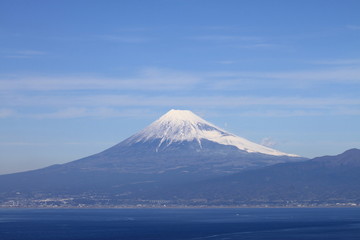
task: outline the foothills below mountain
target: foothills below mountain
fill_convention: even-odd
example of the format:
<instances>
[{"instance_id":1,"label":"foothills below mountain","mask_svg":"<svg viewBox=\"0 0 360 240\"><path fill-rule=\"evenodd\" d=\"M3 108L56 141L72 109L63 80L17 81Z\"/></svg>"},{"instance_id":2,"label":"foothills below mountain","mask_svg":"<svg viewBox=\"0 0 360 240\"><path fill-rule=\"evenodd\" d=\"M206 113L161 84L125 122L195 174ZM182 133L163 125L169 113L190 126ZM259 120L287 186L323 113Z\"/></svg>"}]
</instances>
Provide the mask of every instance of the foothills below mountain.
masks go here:
<instances>
[{"instance_id":1,"label":"foothills below mountain","mask_svg":"<svg viewBox=\"0 0 360 240\"><path fill-rule=\"evenodd\" d=\"M169 206L178 207L195 206L199 207L220 206L328 206L333 205L360 206L360 149L351 149L337 156L328 156L308 160L297 155L284 153L252 142L223 130L187 110L172 110L143 130L120 143L100 153L68 163L31 171L0 176L0 207L152 207Z\"/></svg>"}]
</instances>

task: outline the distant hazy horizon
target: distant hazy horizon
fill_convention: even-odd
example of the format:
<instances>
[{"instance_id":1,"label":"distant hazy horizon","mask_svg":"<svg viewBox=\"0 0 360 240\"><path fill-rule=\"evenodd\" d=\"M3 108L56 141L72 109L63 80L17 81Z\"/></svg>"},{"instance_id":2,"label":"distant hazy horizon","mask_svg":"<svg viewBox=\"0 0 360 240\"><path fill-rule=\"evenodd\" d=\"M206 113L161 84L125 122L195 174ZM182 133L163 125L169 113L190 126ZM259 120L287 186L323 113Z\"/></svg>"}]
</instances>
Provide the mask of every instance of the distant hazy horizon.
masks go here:
<instances>
[{"instance_id":1,"label":"distant hazy horizon","mask_svg":"<svg viewBox=\"0 0 360 240\"><path fill-rule=\"evenodd\" d=\"M148 125L171 109L188 109L224 129L252 141L286 152L310 158L325 155L336 155L348 149L360 147L360 19L359 14L360 2L355 0L278 1L224 1L210 0L188 1L143 0L105 1L24 1L2 0L0 7L0 174L22 171L71 161L99 152L120 142Z\"/></svg>"}]
</instances>

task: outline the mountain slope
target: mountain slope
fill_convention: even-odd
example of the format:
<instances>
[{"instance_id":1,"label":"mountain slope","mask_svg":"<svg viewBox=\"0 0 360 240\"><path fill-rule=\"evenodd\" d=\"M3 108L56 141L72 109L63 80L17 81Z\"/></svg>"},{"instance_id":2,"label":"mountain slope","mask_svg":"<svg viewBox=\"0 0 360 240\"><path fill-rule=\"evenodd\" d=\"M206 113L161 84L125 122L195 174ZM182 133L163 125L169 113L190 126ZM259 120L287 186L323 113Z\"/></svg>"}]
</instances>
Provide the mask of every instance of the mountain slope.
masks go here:
<instances>
[{"instance_id":1,"label":"mountain slope","mask_svg":"<svg viewBox=\"0 0 360 240\"><path fill-rule=\"evenodd\" d=\"M325 156L302 162L290 163L284 163L253 170L246 171L228 176L213 179L199 182L190 186L183 187L179 187L175 193L168 193L179 199L206 199L211 202L221 200L225 202L250 203L254 204L276 202L276 203L297 202L325 202L329 203L346 202L358 202L360 205L360 149L352 149L336 156ZM161 195L166 194L162 191Z\"/></svg>"}]
</instances>

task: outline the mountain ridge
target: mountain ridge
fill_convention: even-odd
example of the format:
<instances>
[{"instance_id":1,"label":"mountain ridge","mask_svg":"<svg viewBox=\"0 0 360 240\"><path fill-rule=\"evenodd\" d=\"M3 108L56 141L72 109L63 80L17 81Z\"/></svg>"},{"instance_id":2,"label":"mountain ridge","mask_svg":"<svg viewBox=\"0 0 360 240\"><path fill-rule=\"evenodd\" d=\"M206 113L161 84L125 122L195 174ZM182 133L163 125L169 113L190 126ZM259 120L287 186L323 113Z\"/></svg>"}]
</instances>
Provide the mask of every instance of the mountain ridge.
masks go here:
<instances>
[{"instance_id":1,"label":"mountain ridge","mask_svg":"<svg viewBox=\"0 0 360 240\"><path fill-rule=\"evenodd\" d=\"M80 171L71 168L61 173L64 177L59 179L57 166L48 167L46 171L39 170L17 174L4 175L0 176L0 207L57 207L61 206L74 207L82 206L93 207L139 206L154 207L161 207L165 203L170 206L256 206L288 206L292 207L301 206L360 206L360 150L355 148L338 155L319 157L305 161L282 163L255 169L249 169L236 173L202 178L196 175L183 175L176 171L153 174L121 174L117 172L101 171ZM347 164L337 164L340 162L347 162Z\"/></svg>"},{"instance_id":2,"label":"mountain ridge","mask_svg":"<svg viewBox=\"0 0 360 240\"><path fill-rule=\"evenodd\" d=\"M360 149L351 149L334 156L324 156L300 162L286 163L281 163L257 169L254 169L198 182L186 187L178 188L176 193L169 192L168 194L177 198L193 198L206 199L210 202L217 201L221 198L223 202L230 202L260 204L273 203L285 205L290 202L307 203L320 203L324 202L333 204L350 203L360 204ZM162 195L167 195L163 191Z\"/></svg>"},{"instance_id":3,"label":"mountain ridge","mask_svg":"<svg viewBox=\"0 0 360 240\"><path fill-rule=\"evenodd\" d=\"M225 131L208 122L189 111L183 110L171 110L144 129L121 142L99 153L73 161L27 172L17 173L0 176L0 205L6 206L14 201L19 202L18 206L38 206L39 202L45 199L54 198L66 205L77 206L77 204L84 204L104 206L111 204L119 204L154 201L153 197L162 198L162 196L155 194L163 189L172 188L183 184L190 185L197 182L237 173L246 170L260 168L278 163L304 161L305 159L294 155L288 154L259 145ZM69 204L60 199L72 199Z\"/></svg>"}]
</instances>

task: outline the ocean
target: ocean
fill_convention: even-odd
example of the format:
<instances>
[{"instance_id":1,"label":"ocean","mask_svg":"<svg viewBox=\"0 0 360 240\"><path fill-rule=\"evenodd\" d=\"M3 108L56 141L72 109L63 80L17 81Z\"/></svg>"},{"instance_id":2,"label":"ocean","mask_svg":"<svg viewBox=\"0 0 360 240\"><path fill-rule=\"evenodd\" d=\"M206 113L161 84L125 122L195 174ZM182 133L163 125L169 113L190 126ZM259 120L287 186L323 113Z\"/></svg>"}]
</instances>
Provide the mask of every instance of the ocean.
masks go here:
<instances>
[{"instance_id":1,"label":"ocean","mask_svg":"<svg viewBox=\"0 0 360 240\"><path fill-rule=\"evenodd\" d=\"M316 240L320 239L327 240L337 239L346 240L360 240L360 208L226 208L222 209L0 209L0 240L7 240L99 240L185 240L189 239L196 240L204 239L211 240L230 240L234 239L267 240Z\"/></svg>"}]
</instances>

